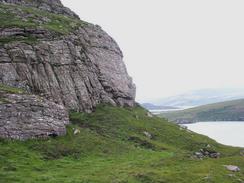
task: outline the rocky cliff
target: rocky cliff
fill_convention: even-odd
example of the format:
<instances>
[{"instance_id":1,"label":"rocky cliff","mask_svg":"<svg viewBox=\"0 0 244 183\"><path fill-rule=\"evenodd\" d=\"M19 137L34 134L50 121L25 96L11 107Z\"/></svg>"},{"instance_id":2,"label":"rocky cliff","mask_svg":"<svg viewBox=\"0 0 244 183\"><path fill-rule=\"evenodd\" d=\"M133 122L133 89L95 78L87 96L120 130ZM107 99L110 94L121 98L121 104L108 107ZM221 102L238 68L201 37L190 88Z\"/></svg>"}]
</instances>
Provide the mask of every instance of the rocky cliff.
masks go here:
<instances>
[{"instance_id":1,"label":"rocky cliff","mask_svg":"<svg viewBox=\"0 0 244 183\"><path fill-rule=\"evenodd\" d=\"M60 0L0 0L1 3L9 3L18 5L23 6L23 5L27 7L31 7L37 8L41 10L46 11L53 13L60 14L68 16L71 16L75 18L79 18L78 15L77 15L68 8L63 6Z\"/></svg>"},{"instance_id":2,"label":"rocky cliff","mask_svg":"<svg viewBox=\"0 0 244 183\"><path fill-rule=\"evenodd\" d=\"M23 90L25 94L10 96L6 92L0 96L6 101L0 105L1 110L0 115L0 136L4 137L19 138L23 139L39 136L46 136L52 134L65 134L64 125L67 124L67 115L60 106L64 106L68 110L92 112L99 103L108 103L119 106L133 106L135 97L135 87L131 79L128 75L123 60L123 54L115 41L98 26L85 22L80 20L77 15L67 8L63 6L59 0L0 0L0 83L4 86L9 86L19 88ZM17 113L24 113L33 108L28 104L35 103L36 98L43 98L38 103L39 108L35 108L36 113L31 113L28 118L25 114L21 119L11 118ZM11 126L18 126L16 130L22 131L17 135L5 135L10 134L11 130L6 133L2 133L8 129L12 129ZM25 121L32 124L35 122L46 126L42 134L38 125L29 125L31 128L26 128ZM43 110L45 114L49 114L50 119L38 112ZM40 120L35 119L37 115ZM20 103L21 107L15 104ZM57 117L62 115L62 119ZM23 103L18 101L26 101Z\"/></svg>"}]
</instances>

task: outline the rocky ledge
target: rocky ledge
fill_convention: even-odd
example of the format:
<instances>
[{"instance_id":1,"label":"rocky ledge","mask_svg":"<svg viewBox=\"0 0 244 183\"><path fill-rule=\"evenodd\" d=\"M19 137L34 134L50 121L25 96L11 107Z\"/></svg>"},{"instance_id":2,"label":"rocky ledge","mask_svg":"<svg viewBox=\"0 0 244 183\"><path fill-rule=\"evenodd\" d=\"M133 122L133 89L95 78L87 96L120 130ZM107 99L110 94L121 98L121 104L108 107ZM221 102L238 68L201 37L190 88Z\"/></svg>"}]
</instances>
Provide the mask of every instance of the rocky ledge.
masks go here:
<instances>
[{"instance_id":1,"label":"rocky ledge","mask_svg":"<svg viewBox=\"0 0 244 183\"><path fill-rule=\"evenodd\" d=\"M79 18L78 15L77 15L68 8L63 6L60 0L0 0L0 3L14 4L22 6L31 7L37 8L41 10L46 11L53 13L65 15L70 16L75 18Z\"/></svg>"}]
</instances>

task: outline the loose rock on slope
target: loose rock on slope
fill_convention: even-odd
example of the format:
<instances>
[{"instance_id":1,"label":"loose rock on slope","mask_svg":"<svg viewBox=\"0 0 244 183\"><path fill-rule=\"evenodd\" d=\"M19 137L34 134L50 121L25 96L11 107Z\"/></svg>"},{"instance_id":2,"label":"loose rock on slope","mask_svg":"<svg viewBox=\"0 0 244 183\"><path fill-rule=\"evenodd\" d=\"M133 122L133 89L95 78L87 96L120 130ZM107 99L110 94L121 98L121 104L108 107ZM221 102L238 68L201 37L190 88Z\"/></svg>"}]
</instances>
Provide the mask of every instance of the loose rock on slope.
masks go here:
<instances>
[{"instance_id":1,"label":"loose rock on slope","mask_svg":"<svg viewBox=\"0 0 244 183\"><path fill-rule=\"evenodd\" d=\"M240 170L241 169L237 166L233 165L224 165L225 168L230 171L235 172L239 172Z\"/></svg>"}]
</instances>

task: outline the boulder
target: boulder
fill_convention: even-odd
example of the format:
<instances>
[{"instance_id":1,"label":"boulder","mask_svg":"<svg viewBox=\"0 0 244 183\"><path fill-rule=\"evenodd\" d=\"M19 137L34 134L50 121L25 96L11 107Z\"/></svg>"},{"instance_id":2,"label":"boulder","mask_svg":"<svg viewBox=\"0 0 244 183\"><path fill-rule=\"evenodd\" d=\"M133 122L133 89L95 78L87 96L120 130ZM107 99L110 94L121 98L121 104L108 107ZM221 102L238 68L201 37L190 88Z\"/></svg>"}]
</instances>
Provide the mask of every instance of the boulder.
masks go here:
<instances>
[{"instance_id":1,"label":"boulder","mask_svg":"<svg viewBox=\"0 0 244 183\"><path fill-rule=\"evenodd\" d=\"M66 125L69 123L68 114L64 106L57 104L42 97L34 95L26 94L9 94L1 92L0 95L0 113L0 138L4 138L13 139L23 140L35 138L41 138L54 137L66 134Z\"/></svg>"},{"instance_id":2,"label":"boulder","mask_svg":"<svg viewBox=\"0 0 244 183\"><path fill-rule=\"evenodd\" d=\"M80 130L78 129L74 129L74 130L73 134L76 135L80 133Z\"/></svg>"},{"instance_id":3,"label":"boulder","mask_svg":"<svg viewBox=\"0 0 244 183\"><path fill-rule=\"evenodd\" d=\"M241 150L240 153L241 156L244 156L244 150Z\"/></svg>"},{"instance_id":4,"label":"boulder","mask_svg":"<svg viewBox=\"0 0 244 183\"><path fill-rule=\"evenodd\" d=\"M237 166L233 165L224 165L225 168L230 171L235 172L239 172L240 170L241 169Z\"/></svg>"},{"instance_id":5,"label":"boulder","mask_svg":"<svg viewBox=\"0 0 244 183\"><path fill-rule=\"evenodd\" d=\"M149 132L145 131L144 130L143 134L150 139L152 138L152 136Z\"/></svg>"},{"instance_id":6,"label":"boulder","mask_svg":"<svg viewBox=\"0 0 244 183\"><path fill-rule=\"evenodd\" d=\"M202 150L201 148L199 152L196 152L194 153L195 157L202 159L204 157L215 158L219 158L221 154L220 153L213 150L207 149L208 148L203 148Z\"/></svg>"},{"instance_id":7,"label":"boulder","mask_svg":"<svg viewBox=\"0 0 244 183\"><path fill-rule=\"evenodd\" d=\"M147 112L147 117L152 118L153 116L153 114L149 112Z\"/></svg>"},{"instance_id":8,"label":"boulder","mask_svg":"<svg viewBox=\"0 0 244 183\"><path fill-rule=\"evenodd\" d=\"M195 152L194 154L197 158L201 159L205 157L204 156L201 152Z\"/></svg>"}]
</instances>

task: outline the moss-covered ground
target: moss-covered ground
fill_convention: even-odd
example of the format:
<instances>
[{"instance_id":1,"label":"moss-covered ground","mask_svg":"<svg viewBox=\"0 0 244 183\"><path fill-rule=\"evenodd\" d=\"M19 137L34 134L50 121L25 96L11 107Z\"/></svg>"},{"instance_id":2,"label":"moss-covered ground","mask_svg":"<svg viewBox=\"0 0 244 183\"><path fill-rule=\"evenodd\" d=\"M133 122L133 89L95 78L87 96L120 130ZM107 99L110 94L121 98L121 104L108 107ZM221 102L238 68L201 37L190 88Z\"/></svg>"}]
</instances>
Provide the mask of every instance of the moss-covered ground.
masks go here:
<instances>
[{"instance_id":1,"label":"moss-covered ground","mask_svg":"<svg viewBox=\"0 0 244 183\"><path fill-rule=\"evenodd\" d=\"M244 181L244 157L239 154L242 149L221 145L204 136L182 129L178 126L156 117L147 117L147 111L139 107L133 108L119 108L100 105L93 114L75 113L70 113L72 124L68 125L67 136L40 140L31 140L23 142L8 140L0 140L0 182L7 183L17 182L24 183L96 183L123 183L127 182L138 183L151 183L155 182L168 183L240 183ZM193 153L207 146L221 153L221 157L217 159L205 158L201 160L192 157ZM234 173L227 171L223 165L234 164L241 168L240 172ZM152 138L146 137L145 132L151 133ZM76 128L80 133L73 135Z\"/></svg>"}]
</instances>

